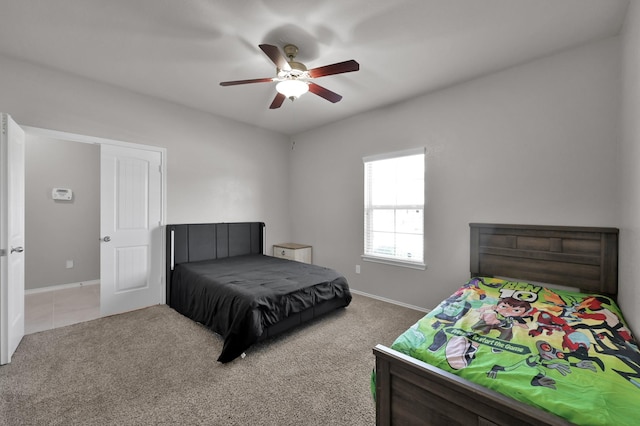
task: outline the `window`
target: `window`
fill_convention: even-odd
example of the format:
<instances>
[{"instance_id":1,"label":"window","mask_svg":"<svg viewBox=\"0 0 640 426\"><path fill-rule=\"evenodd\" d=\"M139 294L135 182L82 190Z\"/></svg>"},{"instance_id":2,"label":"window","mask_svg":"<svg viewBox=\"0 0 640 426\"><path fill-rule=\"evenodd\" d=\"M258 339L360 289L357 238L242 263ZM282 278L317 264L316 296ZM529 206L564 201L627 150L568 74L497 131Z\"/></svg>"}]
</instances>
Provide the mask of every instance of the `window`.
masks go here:
<instances>
[{"instance_id":1,"label":"window","mask_svg":"<svg viewBox=\"0 0 640 426\"><path fill-rule=\"evenodd\" d=\"M364 162L364 252L363 259L366 260L424 269L424 238L425 158L424 148L416 149L362 158Z\"/></svg>"}]
</instances>

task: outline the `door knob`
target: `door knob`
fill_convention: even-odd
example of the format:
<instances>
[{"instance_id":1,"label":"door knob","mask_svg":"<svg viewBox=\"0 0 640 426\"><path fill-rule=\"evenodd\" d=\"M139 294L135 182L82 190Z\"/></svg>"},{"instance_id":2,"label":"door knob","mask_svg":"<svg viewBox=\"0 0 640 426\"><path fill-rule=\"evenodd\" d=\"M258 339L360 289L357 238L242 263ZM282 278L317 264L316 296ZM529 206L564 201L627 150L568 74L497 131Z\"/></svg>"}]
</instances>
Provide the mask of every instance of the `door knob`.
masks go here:
<instances>
[{"instance_id":1,"label":"door knob","mask_svg":"<svg viewBox=\"0 0 640 426\"><path fill-rule=\"evenodd\" d=\"M101 239L101 240L105 242L109 242L111 240L110 236L105 236L105 237Z\"/></svg>"},{"instance_id":2,"label":"door knob","mask_svg":"<svg viewBox=\"0 0 640 426\"><path fill-rule=\"evenodd\" d=\"M12 247L10 251L10 253L15 253L13 252L22 253L24 251L23 247Z\"/></svg>"}]
</instances>

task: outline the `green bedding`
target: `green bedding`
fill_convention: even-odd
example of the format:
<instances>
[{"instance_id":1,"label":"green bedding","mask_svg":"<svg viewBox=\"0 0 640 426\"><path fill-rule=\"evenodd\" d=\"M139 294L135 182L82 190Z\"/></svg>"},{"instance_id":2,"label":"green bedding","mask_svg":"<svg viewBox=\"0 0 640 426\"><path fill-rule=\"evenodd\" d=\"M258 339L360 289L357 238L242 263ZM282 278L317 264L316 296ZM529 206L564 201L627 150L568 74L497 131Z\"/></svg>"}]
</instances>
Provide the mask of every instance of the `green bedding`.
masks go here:
<instances>
[{"instance_id":1,"label":"green bedding","mask_svg":"<svg viewBox=\"0 0 640 426\"><path fill-rule=\"evenodd\" d=\"M604 296L555 290L523 282L515 282L492 278L473 278L395 340L392 348L520 401L548 411L579 425L636 425L640 420L640 354L638 346L614 301Z\"/></svg>"}]
</instances>

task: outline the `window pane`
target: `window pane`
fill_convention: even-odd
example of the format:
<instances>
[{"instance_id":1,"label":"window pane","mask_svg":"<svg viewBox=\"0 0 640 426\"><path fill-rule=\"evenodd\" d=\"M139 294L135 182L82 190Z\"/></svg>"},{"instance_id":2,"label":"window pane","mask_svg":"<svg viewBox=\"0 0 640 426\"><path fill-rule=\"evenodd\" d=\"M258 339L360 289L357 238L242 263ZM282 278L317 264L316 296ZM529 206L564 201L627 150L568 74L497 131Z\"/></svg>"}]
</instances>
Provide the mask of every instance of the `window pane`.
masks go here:
<instances>
[{"instance_id":1,"label":"window pane","mask_svg":"<svg viewBox=\"0 0 640 426\"><path fill-rule=\"evenodd\" d=\"M394 232L395 228L394 217L394 210L380 209L374 209L371 213L370 231L371 230L373 231Z\"/></svg>"},{"instance_id":2,"label":"window pane","mask_svg":"<svg viewBox=\"0 0 640 426\"><path fill-rule=\"evenodd\" d=\"M409 210L395 210L395 231L401 233L423 234L423 209L411 209Z\"/></svg>"},{"instance_id":3,"label":"window pane","mask_svg":"<svg viewBox=\"0 0 640 426\"><path fill-rule=\"evenodd\" d=\"M396 255L402 259L418 261L423 259L423 235L400 234L396 234Z\"/></svg>"},{"instance_id":4,"label":"window pane","mask_svg":"<svg viewBox=\"0 0 640 426\"><path fill-rule=\"evenodd\" d=\"M397 194L396 203L400 205L419 205L424 203L424 161L423 156L412 156L398 159L396 174L396 188Z\"/></svg>"},{"instance_id":5,"label":"window pane","mask_svg":"<svg viewBox=\"0 0 640 426\"><path fill-rule=\"evenodd\" d=\"M368 164L370 168L369 173L370 177L371 197L371 205L419 205L424 203L424 171L423 156L413 156L396 159L390 159L373 162Z\"/></svg>"},{"instance_id":6,"label":"window pane","mask_svg":"<svg viewBox=\"0 0 640 426\"><path fill-rule=\"evenodd\" d=\"M371 194L372 198L371 203L374 205L396 205L396 170L391 160L384 160L371 163L372 167L371 174L372 178L371 187L373 189Z\"/></svg>"},{"instance_id":7,"label":"window pane","mask_svg":"<svg viewBox=\"0 0 640 426\"><path fill-rule=\"evenodd\" d=\"M370 254L382 256L395 256L395 234L391 233L379 232L372 232L372 240Z\"/></svg>"}]
</instances>

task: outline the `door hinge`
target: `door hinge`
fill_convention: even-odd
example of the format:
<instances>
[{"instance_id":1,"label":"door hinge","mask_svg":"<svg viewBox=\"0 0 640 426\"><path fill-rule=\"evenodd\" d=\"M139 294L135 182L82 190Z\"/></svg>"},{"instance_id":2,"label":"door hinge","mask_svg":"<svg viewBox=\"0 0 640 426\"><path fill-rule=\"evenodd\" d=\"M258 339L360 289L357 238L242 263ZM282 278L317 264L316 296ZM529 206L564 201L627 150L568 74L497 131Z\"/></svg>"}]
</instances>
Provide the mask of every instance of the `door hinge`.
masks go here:
<instances>
[{"instance_id":1,"label":"door hinge","mask_svg":"<svg viewBox=\"0 0 640 426\"><path fill-rule=\"evenodd\" d=\"M7 114L1 114L0 115L2 115L2 134L6 134L7 132L7 128L8 124L7 119Z\"/></svg>"},{"instance_id":2,"label":"door hinge","mask_svg":"<svg viewBox=\"0 0 640 426\"><path fill-rule=\"evenodd\" d=\"M5 256L6 254L6 250L4 249L0 249L0 257Z\"/></svg>"}]
</instances>

